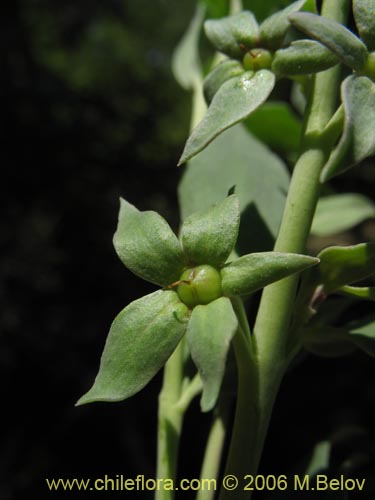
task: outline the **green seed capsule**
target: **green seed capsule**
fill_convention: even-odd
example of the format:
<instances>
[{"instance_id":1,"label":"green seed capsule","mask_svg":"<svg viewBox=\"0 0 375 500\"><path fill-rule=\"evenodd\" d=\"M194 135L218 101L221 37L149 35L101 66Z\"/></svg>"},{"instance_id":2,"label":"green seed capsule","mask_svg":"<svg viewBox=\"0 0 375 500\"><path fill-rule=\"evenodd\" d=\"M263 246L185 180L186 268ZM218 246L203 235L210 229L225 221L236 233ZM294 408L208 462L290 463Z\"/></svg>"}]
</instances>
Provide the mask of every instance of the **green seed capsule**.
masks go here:
<instances>
[{"instance_id":1,"label":"green seed capsule","mask_svg":"<svg viewBox=\"0 0 375 500\"><path fill-rule=\"evenodd\" d=\"M257 48L258 49L253 49L249 51L244 55L243 60L243 65L245 70L249 70L256 71L262 69L266 69L271 67L272 59L272 54L268 50Z\"/></svg>"},{"instance_id":2,"label":"green seed capsule","mask_svg":"<svg viewBox=\"0 0 375 500\"><path fill-rule=\"evenodd\" d=\"M181 276L176 290L181 301L189 307L192 308L198 305L205 305L222 296L221 283L221 277L219 271L210 265L202 265L185 270Z\"/></svg>"},{"instance_id":3,"label":"green seed capsule","mask_svg":"<svg viewBox=\"0 0 375 500\"><path fill-rule=\"evenodd\" d=\"M368 56L368 57L362 72L361 73L367 76L373 80L375 81L375 52L371 52Z\"/></svg>"}]
</instances>

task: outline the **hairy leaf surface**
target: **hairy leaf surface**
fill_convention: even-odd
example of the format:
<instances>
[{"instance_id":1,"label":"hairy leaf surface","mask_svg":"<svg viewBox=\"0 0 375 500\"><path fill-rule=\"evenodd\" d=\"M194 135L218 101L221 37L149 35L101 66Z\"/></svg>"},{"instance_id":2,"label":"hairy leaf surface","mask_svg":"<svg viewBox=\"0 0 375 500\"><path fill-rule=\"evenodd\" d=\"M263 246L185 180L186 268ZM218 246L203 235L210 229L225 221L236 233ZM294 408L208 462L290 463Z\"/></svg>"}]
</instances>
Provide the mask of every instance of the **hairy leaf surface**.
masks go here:
<instances>
[{"instance_id":1,"label":"hairy leaf surface","mask_svg":"<svg viewBox=\"0 0 375 500\"><path fill-rule=\"evenodd\" d=\"M203 392L201 400L201 405L202 411L209 411L215 406L220 390L225 371L226 360L231 341L237 329L238 322L229 299L222 297L204 306L196 306L193 310L187 331L187 339L192 358L198 369L203 383Z\"/></svg>"},{"instance_id":2,"label":"hairy leaf surface","mask_svg":"<svg viewBox=\"0 0 375 500\"><path fill-rule=\"evenodd\" d=\"M342 100L345 112L344 129L340 140L337 146L333 151L327 163L322 170L321 181L324 182L335 176L340 174L375 153L375 85L368 77L352 75L346 78L342 85L341 90Z\"/></svg>"},{"instance_id":3,"label":"hairy leaf surface","mask_svg":"<svg viewBox=\"0 0 375 500\"><path fill-rule=\"evenodd\" d=\"M178 279L184 266L184 258L182 248L178 239L166 221L157 213L153 211L142 212L122 198L117 230L114 236L114 246L119 257L126 267L139 277L161 286L166 286Z\"/></svg>"},{"instance_id":4,"label":"hairy leaf surface","mask_svg":"<svg viewBox=\"0 0 375 500\"><path fill-rule=\"evenodd\" d=\"M309 256L289 253L269 252L263 252L261 253L255 253L243 256L227 265L221 270L222 280L222 290L225 295L245 295L250 294L276 281L301 271L318 263L318 259Z\"/></svg>"},{"instance_id":5,"label":"hairy leaf surface","mask_svg":"<svg viewBox=\"0 0 375 500\"><path fill-rule=\"evenodd\" d=\"M79 405L97 401L115 402L128 398L142 389L156 374L163 366L176 347L186 330L188 317L188 309L180 301L175 291L166 291L160 290L131 303L116 317L111 326L102 356L99 371L92 388L78 401Z\"/></svg>"},{"instance_id":6,"label":"hairy leaf surface","mask_svg":"<svg viewBox=\"0 0 375 500\"><path fill-rule=\"evenodd\" d=\"M295 27L317 40L330 49L341 61L352 69L360 71L364 66L367 59L368 52L366 47L361 40L357 37L348 29L339 23L331 19L310 13L298 12L289 15L289 19Z\"/></svg>"},{"instance_id":7,"label":"hairy leaf surface","mask_svg":"<svg viewBox=\"0 0 375 500\"><path fill-rule=\"evenodd\" d=\"M266 100L270 94L275 84L275 76L271 71L264 69L255 73L249 71L240 76L234 77L224 83L219 89L215 95L203 119L192 132L186 144L179 162L181 164L189 160L202 150L221 133L232 126L246 118Z\"/></svg>"},{"instance_id":8,"label":"hairy leaf surface","mask_svg":"<svg viewBox=\"0 0 375 500\"><path fill-rule=\"evenodd\" d=\"M278 230L284 205L289 182L289 177L286 167L280 159L244 129L243 125L237 125L220 136L212 144L189 163L179 186L179 198L182 220L197 211L207 210L214 204L221 201L233 186L240 202L241 212L241 223L239 231L239 244L243 253L264 249L264 240L271 244Z\"/></svg>"},{"instance_id":9,"label":"hairy leaf surface","mask_svg":"<svg viewBox=\"0 0 375 500\"><path fill-rule=\"evenodd\" d=\"M232 194L222 202L217 204L207 211L195 213L186 219L182 227L181 236L183 247L187 256L192 263L199 264L209 264L216 267L223 265L229 256L235 244L237 239L240 216L238 196Z\"/></svg>"}]
</instances>

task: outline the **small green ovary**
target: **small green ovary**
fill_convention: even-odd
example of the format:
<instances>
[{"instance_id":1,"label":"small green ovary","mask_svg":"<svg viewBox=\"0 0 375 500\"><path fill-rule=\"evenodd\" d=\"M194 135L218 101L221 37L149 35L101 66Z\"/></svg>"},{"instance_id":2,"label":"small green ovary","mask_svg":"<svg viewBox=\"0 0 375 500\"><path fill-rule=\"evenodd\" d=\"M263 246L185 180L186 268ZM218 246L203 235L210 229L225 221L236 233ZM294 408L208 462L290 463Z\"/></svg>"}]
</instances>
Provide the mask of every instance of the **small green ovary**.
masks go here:
<instances>
[{"instance_id":1,"label":"small green ovary","mask_svg":"<svg viewBox=\"0 0 375 500\"><path fill-rule=\"evenodd\" d=\"M268 50L257 48L249 51L244 55L243 60L243 65L246 70L257 71L261 69L267 69L271 67L272 61L272 54Z\"/></svg>"},{"instance_id":2,"label":"small green ovary","mask_svg":"<svg viewBox=\"0 0 375 500\"><path fill-rule=\"evenodd\" d=\"M219 271L210 265L202 265L187 269L186 269L181 276L177 288L178 295L181 301L189 307L192 308L198 305L205 305L213 301L222 296L221 281L221 277Z\"/></svg>"}]
</instances>

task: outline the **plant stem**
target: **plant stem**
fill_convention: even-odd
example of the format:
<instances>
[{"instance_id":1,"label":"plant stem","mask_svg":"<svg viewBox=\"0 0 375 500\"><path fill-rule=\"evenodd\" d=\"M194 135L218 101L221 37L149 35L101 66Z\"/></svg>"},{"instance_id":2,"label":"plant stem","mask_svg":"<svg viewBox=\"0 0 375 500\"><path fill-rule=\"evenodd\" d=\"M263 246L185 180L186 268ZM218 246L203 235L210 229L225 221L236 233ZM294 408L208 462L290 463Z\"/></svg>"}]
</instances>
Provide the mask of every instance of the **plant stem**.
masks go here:
<instances>
[{"instance_id":1,"label":"plant stem","mask_svg":"<svg viewBox=\"0 0 375 500\"><path fill-rule=\"evenodd\" d=\"M222 452L224 445L226 434L226 426L229 414L230 404L224 397L219 403L217 407L214 411L213 421L211 427L208 437L200 475L201 484L208 480L216 480L219 472L221 461ZM208 490L202 488L197 492L196 500L213 500L216 492L214 488Z\"/></svg>"},{"instance_id":2,"label":"plant stem","mask_svg":"<svg viewBox=\"0 0 375 500\"><path fill-rule=\"evenodd\" d=\"M247 361L248 369L243 364L238 335L234 342L239 368L238 400L230 452L227 464L226 473L237 475L240 482L245 474L256 474L275 399L289 360L287 349L290 323L294 305L298 280L298 276L291 276L265 288L262 297L255 326L253 339L257 363L257 372L254 377L254 363ZM279 233L274 250L280 252L304 253L307 240L320 191L320 173L330 152L331 145L327 143L323 133L336 108L340 71L338 66L314 76L309 105L306 111L305 127L301 153L294 170L289 190ZM344 24L348 6L348 0L324 0L321 14ZM236 499L250 499L251 493L238 490L236 492ZM233 493L221 490L220 500L233 497ZM254 392L254 378L258 385Z\"/></svg>"},{"instance_id":3,"label":"plant stem","mask_svg":"<svg viewBox=\"0 0 375 500\"><path fill-rule=\"evenodd\" d=\"M164 370L163 386L159 396L158 427L157 471L155 476L159 479L171 479L175 482L178 458L179 441L183 419L183 410L176 405L181 395L183 372L183 340L179 345L166 364ZM169 491L161 489L156 491L155 500L172 500L174 497L174 491Z\"/></svg>"},{"instance_id":4,"label":"plant stem","mask_svg":"<svg viewBox=\"0 0 375 500\"><path fill-rule=\"evenodd\" d=\"M236 475L241 485L241 481L252 469L252 462L258 458L254 455L256 440L256 434L251 430L257 426L257 410L256 406L257 396L257 375L256 364L249 338L245 334L240 326L233 340L233 345L236 357L238 373L237 394L237 400L235 418L235 423L232 434L225 475ZM233 492L222 488L220 493L219 500L233 499ZM241 486L236 492L236 500L240 500L248 498L248 492L243 490Z\"/></svg>"},{"instance_id":5,"label":"plant stem","mask_svg":"<svg viewBox=\"0 0 375 500\"><path fill-rule=\"evenodd\" d=\"M176 404L177 408L183 412L187 412L186 411L189 406L191 402L196 396L202 392L203 385L202 380L198 372L192 380L190 380L187 386L183 388L180 398Z\"/></svg>"}]
</instances>

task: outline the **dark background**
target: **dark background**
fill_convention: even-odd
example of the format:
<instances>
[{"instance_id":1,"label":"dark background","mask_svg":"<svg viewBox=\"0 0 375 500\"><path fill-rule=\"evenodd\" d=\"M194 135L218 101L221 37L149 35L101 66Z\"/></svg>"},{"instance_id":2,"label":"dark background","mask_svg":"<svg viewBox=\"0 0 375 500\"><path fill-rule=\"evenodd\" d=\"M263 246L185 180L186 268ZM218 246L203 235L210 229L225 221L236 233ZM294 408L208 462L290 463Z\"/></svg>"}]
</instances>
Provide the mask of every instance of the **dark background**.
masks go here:
<instances>
[{"instance_id":1,"label":"dark background","mask_svg":"<svg viewBox=\"0 0 375 500\"><path fill-rule=\"evenodd\" d=\"M2 131L1 168L0 357L1 395L0 500L10 500L78 497L84 493L48 492L44 478L123 476L154 475L157 396L161 380L160 374L138 395L120 404L97 404L74 408L75 401L89 388L95 376L108 329L113 317L129 302L153 290L152 286L138 279L122 266L111 245L116 226L119 196L123 196L142 209L158 210L177 229L178 219L176 188L181 172L175 167L188 131L190 99L175 83L170 71L170 55L192 15L193 1L164 0L125 2L119 0L91 1L14 0L1 7L1 115ZM374 470L375 372L373 360L357 353L349 357L332 360L310 357L287 376L279 396L261 470L273 474L290 473L318 441L332 438L335 444L333 458L335 468L356 455L353 477L367 477L366 493L357 498L374 498ZM188 412L181 452L182 477L198 477L200 457L210 416L200 414L197 401ZM373 193L373 175L369 186L368 178L355 178L357 190ZM124 492L105 493L108 498L124 498ZM354 180L348 175L346 182L352 186Z\"/></svg>"}]
</instances>

